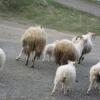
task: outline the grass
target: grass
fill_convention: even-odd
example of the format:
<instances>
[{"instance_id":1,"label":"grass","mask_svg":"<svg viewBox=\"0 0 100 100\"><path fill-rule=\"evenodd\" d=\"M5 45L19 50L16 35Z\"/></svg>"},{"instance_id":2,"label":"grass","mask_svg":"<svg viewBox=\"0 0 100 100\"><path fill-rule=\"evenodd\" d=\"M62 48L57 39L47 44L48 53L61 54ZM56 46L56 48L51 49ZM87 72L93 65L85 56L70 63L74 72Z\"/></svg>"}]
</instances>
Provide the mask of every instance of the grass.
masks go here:
<instances>
[{"instance_id":1,"label":"grass","mask_svg":"<svg viewBox=\"0 0 100 100\"><path fill-rule=\"evenodd\" d=\"M81 0L84 1L94 3L100 5L100 1L96 0Z\"/></svg>"},{"instance_id":2,"label":"grass","mask_svg":"<svg viewBox=\"0 0 100 100\"><path fill-rule=\"evenodd\" d=\"M9 16L9 12L13 17L18 18L24 20L28 20L32 22L32 23L36 23L48 28L57 29L57 30L66 32L67 31L73 32L84 33L88 31L96 32L99 36L100 32L100 17L96 17L92 15L82 12L75 10L71 8L69 8L57 3L53 0L33 0L30 4L24 7L23 7L17 11L18 10L12 11L5 11L6 15Z\"/></svg>"}]
</instances>

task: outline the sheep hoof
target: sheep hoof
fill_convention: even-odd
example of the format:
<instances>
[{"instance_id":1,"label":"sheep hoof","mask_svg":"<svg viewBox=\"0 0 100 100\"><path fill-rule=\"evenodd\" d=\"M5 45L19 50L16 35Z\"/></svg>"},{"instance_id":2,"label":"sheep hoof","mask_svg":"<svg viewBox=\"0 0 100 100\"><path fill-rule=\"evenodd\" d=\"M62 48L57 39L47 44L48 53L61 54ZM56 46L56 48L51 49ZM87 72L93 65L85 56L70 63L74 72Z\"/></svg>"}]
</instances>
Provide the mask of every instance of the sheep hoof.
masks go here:
<instances>
[{"instance_id":1,"label":"sheep hoof","mask_svg":"<svg viewBox=\"0 0 100 100\"><path fill-rule=\"evenodd\" d=\"M87 93L88 97L90 94L91 93Z\"/></svg>"},{"instance_id":2,"label":"sheep hoof","mask_svg":"<svg viewBox=\"0 0 100 100\"><path fill-rule=\"evenodd\" d=\"M29 64L27 63L24 65L27 66Z\"/></svg>"},{"instance_id":3,"label":"sheep hoof","mask_svg":"<svg viewBox=\"0 0 100 100\"><path fill-rule=\"evenodd\" d=\"M65 97L67 94L68 90L67 93L65 90L64 93Z\"/></svg>"},{"instance_id":4,"label":"sheep hoof","mask_svg":"<svg viewBox=\"0 0 100 100\"><path fill-rule=\"evenodd\" d=\"M77 63L80 64L80 62Z\"/></svg>"},{"instance_id":5,"label":"sheep hoof","mask_svg":"<svg viewBox=\"0 0 100 100\"><path fill-rule=\"evenodd\" d=\"M78 83L80 81L77 80L74 82Z\"/></svg>"},{"instance_id":6,"label":"sheep hoof","mask_svg":"<svg viewBox=\"0 0 100 100\"><path fill-rule=\"evenodd\" d=\"M83 62L84 58L83 56L81 60L82 60Z\"/></svg>"},{"instance_id":7,"label":"sheep hoof","mask_svg":"<svg viewBox=\"0 0 100 100\"><path fill-rule=\"evenodd\" d=\"M32 65L31 68L34 68L34 65Z\"/></svg>"},{"instance_id":8,"label":"sheep hoof","mask_svg":"<svg viewBox=\"0 0 100 100\"><path fill-rule=\"evenodd\" d=\"M78 64L82 63L80 62L79 60Z\"/></svg>"},{"instance_id":9,"label":"sheep hoof","mask_svg":"<svg viewBox=\"0 0 100 100\"><path fill-rule=\"evenodd\" d=\"M20 58L17 57L16 59L18 62Z\"/></svg>"},{"instance_id":10,"label":"sheep hoof","mask_svg":"<svg viewBox=\"0 0 100 100\"><path fill-rule=\"evenodd\" d=\"M42 61L44 65L45 62L46 61Z\"/></svg>"},{"instance_id":11,"label":"sheep hoof","mask_svg":"<svg viewBox=\"0 0 100 100\"><path fill-rule=\"evenodd\" d=\"M87 95L90 95L89 91L87 91Z\"/></svg>"},{"instance_id":12,"label":"sheep hoof","mask_svg":"<svg viewBox=\"0 0 100 100\"><path fill-rule=\"evenodd\" d=\"M50 95L50 96L54 96L54 92L53 91Z\"/></svg>"}]
</instances>

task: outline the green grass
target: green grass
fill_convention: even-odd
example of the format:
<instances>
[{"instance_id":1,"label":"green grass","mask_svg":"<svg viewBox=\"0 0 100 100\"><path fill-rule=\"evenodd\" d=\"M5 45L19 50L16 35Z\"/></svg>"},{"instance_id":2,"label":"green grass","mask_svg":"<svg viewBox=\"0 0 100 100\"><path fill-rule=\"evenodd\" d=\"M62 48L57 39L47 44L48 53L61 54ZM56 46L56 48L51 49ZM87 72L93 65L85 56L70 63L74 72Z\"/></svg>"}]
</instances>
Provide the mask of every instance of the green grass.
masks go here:
<instances>
[{"instance_id":1,"label":"green grass","mask_svg":"<svg viewBox=\"0 0 100 100\"><path fill-rule=\"evenodd\" d=\"M92 15L75 10L71 8L69 8L55 2L53 1L55 0L33 0L32 3L28 4L28 5L17 10L11 11L6 10L5 12L8 17L9 13L14 17L17 18L24 20L28 20L32 22L32 23L36 23L48 28L56 29L60 31L64 31L67 32L65 31L75 32L73 33L77 32L84 33L88 31L96 32L99 36L100 32L100 17L96 17Z\"/></svg>"}]
</instances>

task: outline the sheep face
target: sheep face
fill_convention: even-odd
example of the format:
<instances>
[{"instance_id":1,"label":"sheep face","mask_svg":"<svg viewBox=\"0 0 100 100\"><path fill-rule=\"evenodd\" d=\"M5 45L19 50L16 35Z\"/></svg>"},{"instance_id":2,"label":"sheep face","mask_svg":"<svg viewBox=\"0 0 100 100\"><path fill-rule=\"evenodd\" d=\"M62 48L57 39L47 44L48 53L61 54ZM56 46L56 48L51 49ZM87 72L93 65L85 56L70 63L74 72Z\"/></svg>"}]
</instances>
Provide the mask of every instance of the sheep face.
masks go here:
<instances>
[{"instance_id":1,"label":"sheep face","mask_svg":"<svg viewBox=\"0 0 100 100\"><path fill-rule=\"evenodd\" d=\"M95 36L96 34L97 33L90 32L86 33L92 36Z\"/></svg>"}]
</instances>

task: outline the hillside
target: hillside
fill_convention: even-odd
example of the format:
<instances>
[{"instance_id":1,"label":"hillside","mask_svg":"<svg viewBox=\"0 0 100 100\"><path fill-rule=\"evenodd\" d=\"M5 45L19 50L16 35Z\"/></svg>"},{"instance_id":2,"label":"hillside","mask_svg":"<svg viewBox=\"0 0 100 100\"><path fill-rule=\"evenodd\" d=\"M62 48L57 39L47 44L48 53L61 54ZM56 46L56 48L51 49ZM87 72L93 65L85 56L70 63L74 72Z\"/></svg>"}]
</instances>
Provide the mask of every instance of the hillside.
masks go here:
<instances>
[{"instance_id":1,"label":"hillside","mask_svg":"<svg viewBox=\"0 0 100 100\"><path fill-rule=\"evenodd\" d=\"M56 29L61 31L65 31L76 32L84 33L88 31L92 31L97 33L100 34L100 18L83 12L78 11L74 9L66 7L58 3L57 3L53 0L1 0L0 5L0 12L1 17L6 18L6 17L9 18L14 17L16 21L16 19L27 20L31 22L31 23L35 23L43 26L49 28Z\"/></svg>"}]
</instances>

